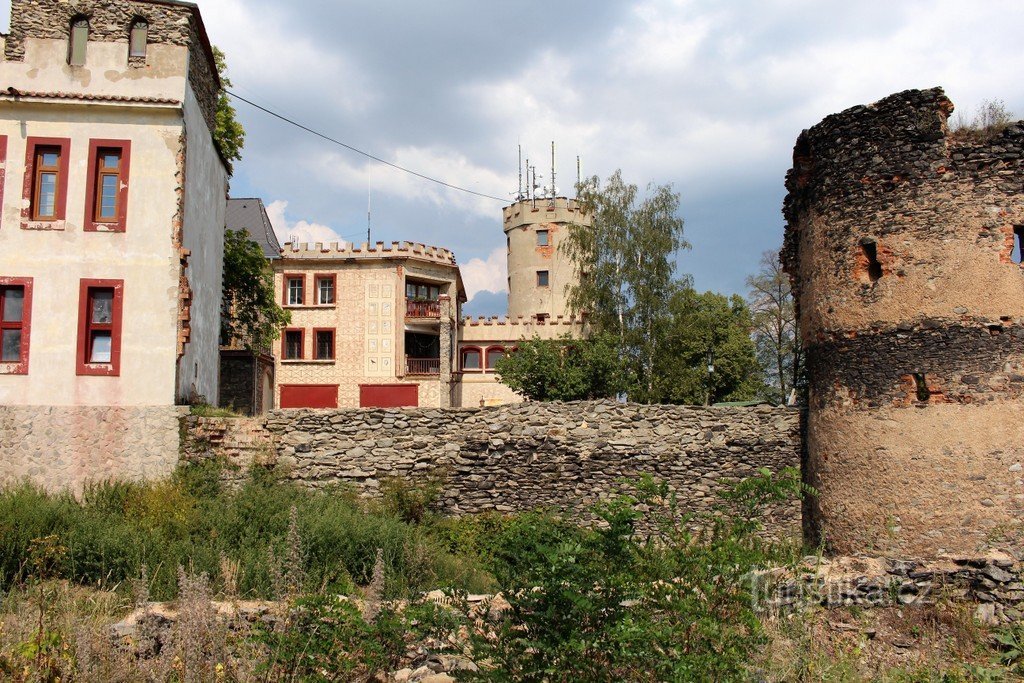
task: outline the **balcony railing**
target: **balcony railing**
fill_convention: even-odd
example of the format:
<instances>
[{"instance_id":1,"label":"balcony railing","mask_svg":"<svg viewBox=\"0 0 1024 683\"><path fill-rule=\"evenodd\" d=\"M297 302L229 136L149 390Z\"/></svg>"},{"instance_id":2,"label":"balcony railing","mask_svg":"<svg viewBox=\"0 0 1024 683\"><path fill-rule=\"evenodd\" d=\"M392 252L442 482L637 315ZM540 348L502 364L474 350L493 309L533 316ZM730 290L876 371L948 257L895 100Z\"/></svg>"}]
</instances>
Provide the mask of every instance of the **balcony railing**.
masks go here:
<instances>
[{"instance_id":1,"label":"balcony railing","mask_svg":"<svg viewBox=\"0 0 1024 683\"><path fill-rule=\"evenodd\" d=\"M439 375L440 371L440 358L416 358L406 357L406 375Z\"/></svg>"},{"instance_id":2,"label":"balcony railing","mask_svg":"<svg viewBox=\"0 0 1024 683\"><path fill-rule=\"evenodd\" d=\"M427 300L407 300L406 317L425 318L440 318L440 302Z\"/></svg>"}]
</instances>

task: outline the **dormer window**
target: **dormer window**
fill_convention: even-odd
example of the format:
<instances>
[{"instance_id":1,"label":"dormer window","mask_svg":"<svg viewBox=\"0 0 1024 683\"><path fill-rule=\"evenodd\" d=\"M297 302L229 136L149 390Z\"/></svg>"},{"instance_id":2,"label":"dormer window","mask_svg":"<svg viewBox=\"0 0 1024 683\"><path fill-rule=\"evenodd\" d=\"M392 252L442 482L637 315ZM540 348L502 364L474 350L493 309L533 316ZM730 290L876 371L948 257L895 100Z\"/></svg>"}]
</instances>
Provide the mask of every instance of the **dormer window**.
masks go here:
<instances>
[{"instance_id":1,"label":"dormer window","mask_svg":"<svg viewBox=\"0 0 1024 683\"><path fill-rule=\"evenodd\" d=\"M87 18L82 15L73 19L70 25L70 33L68 57L68 63L72 66L84 66L86 61L86 53L89 31L89 22Z\"/></svg>"},{"instance_id":2,"label":"dormer window","mask_svg":"<svg viewBox=\"0 0 1024 683\"><path fill-rule=\"evenodd\" d=\"M146 56L148 33L148 23L145 19L137 18L131 24L129 40L129 57L145 58Z\"/></svg>"}]
</instances>

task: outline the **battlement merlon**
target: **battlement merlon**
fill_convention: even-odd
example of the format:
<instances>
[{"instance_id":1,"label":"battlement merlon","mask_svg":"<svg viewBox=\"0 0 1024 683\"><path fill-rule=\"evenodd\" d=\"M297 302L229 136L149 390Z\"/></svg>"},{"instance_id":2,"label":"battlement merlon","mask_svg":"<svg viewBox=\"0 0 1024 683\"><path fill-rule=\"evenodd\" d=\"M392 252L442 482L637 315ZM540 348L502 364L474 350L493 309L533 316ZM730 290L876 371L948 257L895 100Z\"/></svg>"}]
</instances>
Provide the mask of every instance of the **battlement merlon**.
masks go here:
<instances>
[{"instance_id":1,"label":"battlement merlon","mask_svg":"<svg viewBox=\"0 0 1024 683\"><path fill-rule=\"evenodd\" d=\"M514 342L537 337L544 339L556 339L564 337L581 338L586 334L587 323L583 318L558 316L541 321L534 317L517 316L512 318L495 316L487 317L477 317L468 316L463 318L462 323L459 327L459 341L466 343L495 342Z\"/></svg>"},{"instance_id":2,"label":"battlement merlon","mask_svg":"<svg viewBox=\"0 0 1024 683\"><path fill-rule=\"evenodd\" d=\"M457 267L457 262L454 254L450 249L406 241L386 243L379 241L373 244L365 243L358 244L341 242L321 243L285 243L281 251L282 259L320 259L324 260L339 259L364 259L368 260L381 259L406 258L444 265Z\"/></svg>"},{"instance_id":3,"label":"battlement merlon","mask_svg":"<svg viewBox=\"0 0 1024 683\"><path fill-rule=\"evenodd\" d=\"M557 223L589 225L590 219L588 215L584 213L578 200L558 197L553 199L547 198L532 200L523 200L515 203L503 209L503 231L508 231L515 228L542 223Z\"/></svg>"}]
</instances>

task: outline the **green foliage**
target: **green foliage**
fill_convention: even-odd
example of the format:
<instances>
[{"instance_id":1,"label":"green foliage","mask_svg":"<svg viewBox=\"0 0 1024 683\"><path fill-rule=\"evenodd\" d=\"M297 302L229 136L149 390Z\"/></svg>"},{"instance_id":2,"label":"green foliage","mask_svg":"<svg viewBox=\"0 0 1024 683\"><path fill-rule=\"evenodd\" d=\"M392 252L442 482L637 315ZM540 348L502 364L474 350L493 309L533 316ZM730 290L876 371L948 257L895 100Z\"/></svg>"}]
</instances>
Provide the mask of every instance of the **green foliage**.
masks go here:
<instances>
[{"instance_id":1,"label":"green foliage","mask_svg":"<svg viewBox=\"0 0 1024 683\"><path fill-rule=\"evenodd\" d=\"M104 484L87 487L80 502L68 494L51 494L27 485L0 490L0 589L6 590L31 578L30 550L41 538L54 537L65 550L51 570L54 577L97 586L119 585L147 573L154 599L171 599L177 592L177 568L183 565L223 583L221 558L238 563L236 583L242 597L271 597L275 591L270 556L289 558L289 515L294 506L303 547L302 569L310 587L348 591L354 583L364 584L370 581L378 548L382 550L388 582L384 591L390 596L458 584L476 591L491 587L491 579L478 564L463 555L447 551L425 528L405 522L394 513L366 504L344 490L309 491L258 472L239 491L224 491L217 485L215 469L187 467L167 481L144 484Z\"/></svg>"},{"instance_id":2,"label":"green foliage","mask_svg":"<svg viewBox=\"0 0 1024 683\"><path fill-rule=\"evenodd\" d=\"M249 350L258 351L267 349L280 334L280 329L290 322L290 313L277 304L274 291L273 272L259 245L250 239L244 230L227 230L225 234L221 322L222 328L222 338L240 340Z\"/></svg>"},{"instance_id":3,"label":"green foliage","mask_svg":"<svg viewBox=\"0 0 1024 683\"><path fill-rule=\"evenodd\" d=\"M215 113L215 129L213 133L214 142L218 148L225 162L229 175L233 172L233 162L241 159L241 151L244 145L245 133L243 126L238 122L236 112L229 98L224 89L231 87L231 83L227 76L227 66L225 54L214 45L213 51L217 72L221 82L222 88L218 95Z\"/></svg>"},{"instance_id":4,"label":"green foliage","mask_svg":"<svg viewBox=\"0 0 1024 683\"><path fill-rule=\"evenodd\" d=\"M786 401L792 389L802 384L803 368L803 353L798 332L794 298L791 290L789 278L782 270L778 254L772 250L762 253L759 271L745 280L749 290L747 301L751 312L753 327L753 336L758 360L764 373L763 398L776 403Z\"/></svg>"},{"instance_id":5,"label":"green foliage","mask_svg":"<svg viewBox=\"0 0 1024 683\"><path fill-rule=\"evenodd\" d=\"M654 364L655 376L648 386L638 388L634 395L648 402L701 404L722 401L747 400L755 398L761 389L760 370L750 332L752 324L749 310L740 296L727 297L712 292L698 293L690 287L676 290L668 301L659 352ZM714 369L708 372L709 360Z\"/></svg>"},{"instance_id":6,"label":"green foliage","mask_svg":"<svg viewBox=\"0 0 1024 683\"><path fill-rule=\"evenodd\" d=\"M496 370L501 381L515 391L533 400L561 400L565 401L606 398L614 396L626 387L625 375L618 354L616 339L610 335L598 333L585 340L573 340L567 336L557 340L542 340L538 337L520 342L516 351L497 361Z\"/></svg>"},{"instance_id":7,"label":"green foliage","mask_svg":"<svg viewBox=\"0 0 1024 683\"><path fill-rule=\"evenodd\" d=\"M702 521L711 524L707 533L692 532L667 487L648 478L640 481L633 495L620 495L595 510L603 523L595 529L554 544L537 546L540 556L503 581L503 592L510 605L493 636L479 635L473 640L475 660L483 663L478 678L497 681L631 681L746 680L749 662L764 638L756 615L747 574L778 556L755 534L763 505L799 494L799 480L790 473L778 478L763 473L742 483L720 516ZM640 533L641 527L655 532L651 538Z\"/></svg>"},{"instance_id":8,"label":"green foliage","mask_svg":"<svg viewBox=\"0 0 1024 683\"><path fill-rule=\"evenodd\" d=\"M380 485L381 504L386 511L409 523L417 524L423 522L442 493L445 480L445 471L438 469L414 482L399 476L382 478Z\"/></svg>"}]
</instances>

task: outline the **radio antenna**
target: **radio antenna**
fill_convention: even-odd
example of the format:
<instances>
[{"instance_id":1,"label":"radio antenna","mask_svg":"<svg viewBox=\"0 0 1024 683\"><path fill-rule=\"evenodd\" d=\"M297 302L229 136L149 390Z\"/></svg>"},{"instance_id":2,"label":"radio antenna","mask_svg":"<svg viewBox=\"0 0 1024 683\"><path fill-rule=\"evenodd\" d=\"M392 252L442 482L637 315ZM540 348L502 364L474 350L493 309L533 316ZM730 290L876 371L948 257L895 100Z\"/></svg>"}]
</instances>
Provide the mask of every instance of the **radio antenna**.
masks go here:
<instances>
[{"instance_id":1,"label":"radio antenna","mask_svg":"<svg viewBox=\"0 0 1024 683\"><path fill-rule=\"evenodd\" d=\"M550 199L552 200L552 204L557 195L555 181L556 177L555 168L555 142L552 140L551 147L551 158L550 195Z\"/></svg>"}]
</instances>

